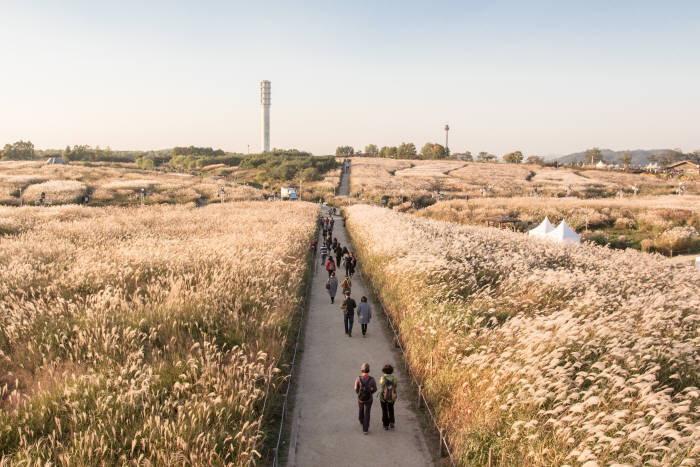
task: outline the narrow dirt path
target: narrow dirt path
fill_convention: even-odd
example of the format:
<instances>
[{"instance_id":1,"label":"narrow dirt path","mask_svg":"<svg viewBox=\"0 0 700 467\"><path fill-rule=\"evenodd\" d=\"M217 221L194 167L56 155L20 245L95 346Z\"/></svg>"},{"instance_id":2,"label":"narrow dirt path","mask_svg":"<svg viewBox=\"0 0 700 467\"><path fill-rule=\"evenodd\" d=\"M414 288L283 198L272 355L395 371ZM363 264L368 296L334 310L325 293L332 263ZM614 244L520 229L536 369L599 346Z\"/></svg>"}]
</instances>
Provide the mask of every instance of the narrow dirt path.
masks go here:
<instances>
[{"instance_id":1,"label":"narrow dirt path","mask_svg":"<svg viewBox=\"0 0 700 467\"><path fill-rule=\"evenodd\" d=\"M303 352L296 387L287 466L358 466L373 465L396 466L423 466L434 465L431 453L427 446L417 417L405 395L410 381L401 369L382 315L376 304L372 302L373 318L369 325L367 338L363 338L356 318L352 338L345 336L339 296L332 305L325 286L327 273L318 260L311 288L310 307L304 333ZM384 432L381 421L381 408L376 395L373 403L369 435L364 437L358 419L357 398L352 388L363 362L370 362L372 375L379 381L382 366L387 363L394 365L399 397L395 408L396 430ZM353 277L352 297L358 302L361 296L369 296L360 273L361 269ZM337 216L333 234L343 246L350 244L342 219ZM341 185L341 190L347 190L347 174ZM338 276L344 278L344 270Z\"/></svg>"}]
</instances>

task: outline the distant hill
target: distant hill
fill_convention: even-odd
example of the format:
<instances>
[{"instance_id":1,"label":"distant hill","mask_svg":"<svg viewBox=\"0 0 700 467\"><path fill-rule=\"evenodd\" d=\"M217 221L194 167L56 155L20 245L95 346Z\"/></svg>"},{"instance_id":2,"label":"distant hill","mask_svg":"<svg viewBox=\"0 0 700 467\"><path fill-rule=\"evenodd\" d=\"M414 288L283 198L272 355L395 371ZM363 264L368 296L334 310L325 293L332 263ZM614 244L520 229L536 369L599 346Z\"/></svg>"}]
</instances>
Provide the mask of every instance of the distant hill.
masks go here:
<instances>
[{"instance_id":1,"label":"distant hill","mask_svg":"<svg viewBox=\"0 0 700 467\"><path fill-rule=\"evenodd\" d=\"M636 166L648 164L647 158L648 156L662 153L670 149L658 149L642 150L644 149L615 151L608 149L601 149L604 160L608 162L617 162L619 157L625 152L629 152L632 156L632 160L631 165ZM568 164L572 162L585 160L585 151L583 151L559 157L553 159L557 161L561 164Z\"/></svg>"}]
</instances>

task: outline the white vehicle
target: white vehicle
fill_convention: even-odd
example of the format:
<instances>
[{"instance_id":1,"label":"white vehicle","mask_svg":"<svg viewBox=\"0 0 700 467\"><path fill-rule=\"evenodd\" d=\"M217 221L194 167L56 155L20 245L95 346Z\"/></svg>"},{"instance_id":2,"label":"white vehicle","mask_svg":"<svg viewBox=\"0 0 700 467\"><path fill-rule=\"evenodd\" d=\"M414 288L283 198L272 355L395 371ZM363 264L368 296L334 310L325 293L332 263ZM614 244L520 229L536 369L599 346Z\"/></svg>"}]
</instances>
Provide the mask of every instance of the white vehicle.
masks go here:
<instances>
[{"instance_id":1,"label":"white vehicle","mask_svg":"<svg viewBox=\"0 0 700 467\"><path fill-rule=\"evenodd\" d=\"M281 187L281 191L280 196L282 200L288 200L292 201L297 200L299 199L296 191L294 187Z\"/></svg>"}]
</instances>

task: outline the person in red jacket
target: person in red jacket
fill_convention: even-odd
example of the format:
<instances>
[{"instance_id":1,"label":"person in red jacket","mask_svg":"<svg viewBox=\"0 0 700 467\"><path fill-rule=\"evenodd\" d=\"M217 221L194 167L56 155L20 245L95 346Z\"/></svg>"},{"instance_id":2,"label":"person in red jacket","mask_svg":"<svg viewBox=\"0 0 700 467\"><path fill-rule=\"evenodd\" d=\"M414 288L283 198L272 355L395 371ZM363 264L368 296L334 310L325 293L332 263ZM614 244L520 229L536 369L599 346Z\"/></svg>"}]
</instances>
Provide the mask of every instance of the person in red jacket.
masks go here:
<instances>
[{"instance_id":1,"label":"person in red jacket","mask_svg":"<svg viewBox=\"0 0 700 467\"><path fill-rule=\"evenodd\" d=\"M329 257L326 263L326 269L330 278L331 273L335 272L336 268L336 265L332 257Z\"/></svg>"}]
</instances>

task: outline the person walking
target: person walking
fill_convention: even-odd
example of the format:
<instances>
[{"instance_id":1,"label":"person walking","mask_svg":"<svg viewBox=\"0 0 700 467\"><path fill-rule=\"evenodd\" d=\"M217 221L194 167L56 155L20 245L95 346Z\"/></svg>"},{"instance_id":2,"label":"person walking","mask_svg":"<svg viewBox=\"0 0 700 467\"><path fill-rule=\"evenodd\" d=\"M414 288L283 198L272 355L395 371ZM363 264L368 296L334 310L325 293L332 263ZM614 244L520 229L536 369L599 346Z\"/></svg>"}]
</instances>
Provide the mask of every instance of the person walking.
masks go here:
<instances>
[{"instance_id":1,"label":"person walking","mask_svg":"<svg viewBox=\"0 0 700 467\"><path fill-rule=\"evenodd\" d=\"M349 293L344 295L345 298L341 306L344 316L344 322L345 332L348 337L352 337L352 330L354 322L354 315L355 309L357 305L354 299L351 298Z\"/></svg>"},{"instance_id":2,"label":"person walking","mask_svg":"<svg viewBox=\"0 0 700 467\"><path fill-rule=\"evenodd\" d=\"M331 274L336 271L336 266L334 261L332 257L329 257L326 263L325 267L328 273L330 279Z\"/></svg>"},{"instance_id":3,"label":"person walking","mask_svg":"<svg viewBox=\"0 0 700 467\"><path fill-rule=\"evenodd\" d=\"M352 252L348 255L352 258L350 270L350 274L351 278L354 274L357 266L357 258Z\"/></svg>"},{"instance_id":4,"label":"person walking","mask_svg":"<svg viewBox=\"0 0 700 467\"><path fill-rule=\"evenodd\" d=\"M352 264L352 257L349 255L344 258L343 262L345 269L345 275L347 276L351 276Z\"/></svg>"},{"instance_id":5,"label":"person walking","mask_svg":"<svg viewBox=\"0 0 700 467\"><path fill-rule=\"evenodd\" d=\"M351 280L349 276L346 276L342 282L341 285L343 292L344 295L350 295L351 291L352 284Z\"/></svg>"},{"instance_id":6,"label":"person walking","mask_svg":"<svg viewBox=\"0 0 700 467\"><path fill-rule=\"evenodd\" d=\"M343 254L340 244L339 243L336 247L335 252L334 250L336 257L336 264L339 265L340 265L342 260Z\"/></svg>"},{"instance_id":7,"label":"person walking","mask_svg":"<svg viewBox=\"0 0 700 467\"><path fill-rule=\"evenodd\" d=\"M358 397L359 421L362 426L363 434L367 436L369 427L372 402L373 402L373 394L377 391L377 387L375 379L369 375L370 371L369 363L364 363L361 368L361 375L356 378L354 385L354 389Z\"/></svg>"},{"instance_id":8,"label":"person walking","mask_svg":"<svg viewBox=\"0 0 700 467\"><path fill-rule=\"evenodd\" d=\"M321 246L320 250L321 256L321 262L325 265L328 252L328 249L325 243Z\"/></svg>"},{"instance_id":9,"label":"person walking","mask_svg":"<svg viewBox=\"0 0 700 467\"><path fill-rule=\"evenodd\" d=\"M394 404L397 398L397 382L393 374L393 368L390 364L386 364L382 369L383 375L380 379L380 389L379 398L382 411L382 422L384 430L395 429Z\"/></svg>"},{"instance_id":10,"label":"person walking","mask_svg":"<svg viewBox=\"0 0 700 467\"><path fill-rule=\"evenodd\" d=\"M335 298L338 286L338 283L335 272L331 272L330 276L326 285L326 287L328 290L330 297L331 303L334 303L334 298Z\"/></svg>"},{"instance_id":11,"label":"person walking","mask_svg":"<svg viewBox=\"0 0 700 467\"><path fill-rule=\"evenodd\" d=\"M366 337L367 327L370 321L372 316L371 307L368 301L366 296L362 296L357 312L358 318L358 322L360 323L363 337Z\"/></svg>"}]
</instances>

